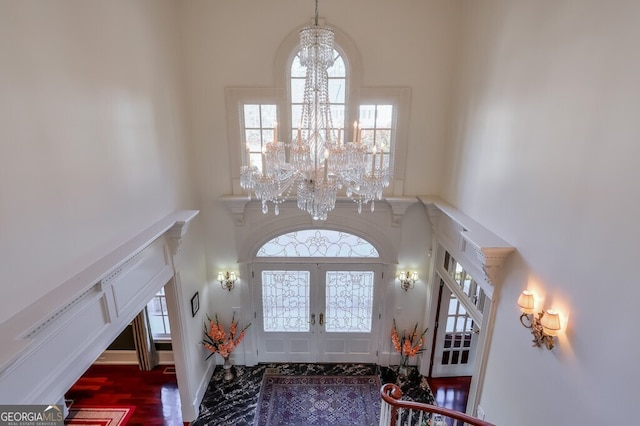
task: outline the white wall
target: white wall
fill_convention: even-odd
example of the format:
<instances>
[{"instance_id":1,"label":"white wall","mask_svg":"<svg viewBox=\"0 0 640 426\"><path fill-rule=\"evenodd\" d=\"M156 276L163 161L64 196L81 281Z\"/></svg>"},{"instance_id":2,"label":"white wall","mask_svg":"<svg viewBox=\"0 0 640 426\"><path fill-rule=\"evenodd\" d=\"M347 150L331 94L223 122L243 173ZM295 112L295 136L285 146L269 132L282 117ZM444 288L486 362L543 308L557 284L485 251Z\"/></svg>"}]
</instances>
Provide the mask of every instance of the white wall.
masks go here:
<instances>
[{"instance_id":1,"label":"white wall","mask_svg":"<svg viewBox=\"0 0 640 426\"><path fill-rule=\"evenodd\" d=\"M50 0L46 2L0 0L0 269L2 276L0 306L0 322L11 317L38 297L42 296L173 211L198 207L187 131L180 13L180 2L168 0L115 0L106 2L65 0ZM198 408L197 393L206 387L207 379L203 353L196 349L202 333L202 314L207 311L206 271L201 220L196 218L177 258L181 293L176 296L184 314L180 322L189 370L180 375L181 389L195 400L183 401L183 407ZM200 291L202 308L195 318L191 318L190 299L196 291Z\"/></svg>"},{"instance_id":2,"label":"white wall","mask_svg":"<svg viewBox=\"0 0 640 426\"><path fill-rule=\"evenodd\" d=\"M314 12L314 1L287 0L267 1L239 0L196 0L183 3L183 24L186 55L190 132L196 149L199 193L205 202L200 206L205 228L210 279L214 279L218 271L237 267L238 251L236 244L233 218L219 197L232 193L229 146L240 150L238 142L228 140L225 88L235 86L274 87L284 70L275 70L273 66L278 49L288 35L298 27L311 22ZM411 88L411 110L404 195L438 193L444 171L441 160L443 151L451 88L451 59L455 52L450 48L456 38L455 22L460 2L443 0L411 2L356 0L324 0L319 3L320 16L326 19L326 24L338 28L352 40L360 53L363 68L362 85L370 87L383 86L407 86ZM230 308L240 306L240 292L226 292L213 280L212 309L225 312L231 317ZM416 249L406 242L402 246L407 256L399 258L401 264L411 264L416 256ZM412 229L409 221L406 230Z\"/></svg>"},{"instance_id":3,"label":"white wall","mask_svg":"<svg viewBox=\"0 0 640 426\"><path fill-rule=\"evenodd\" d=\"M515 246L519 252L511 256L503 286L481 404L489 420L499 425L572 424L618 424L632 417L637 402L635 386L640 379L640 370L636 361L640 348L634 319L640 288L634 279L639 234L640 200L638 194L640 141L640 56L637 43L640 38L640 3L633 1L495 1L465 1L464 43L459 66L460 76L450 155L451 174L446 196L452 203ZM531 347L530 334L518 323L517 295L528 286L544 298L544 308L557 307L568 319L568 328L553 351Z\"/></svg>"},{"instance_id":4,"label":"white wall","mask_svg":"<svg viewBox=\"0 0 640 426\"><path fill-rule=\"evenodd\" d=\"M176 6L172 1L123 1L96 2L52 0L44 2L1 0L0 5L0 262L3 296L0 300L0 321L5 320L26 306L37 295L44 294L136 234L176 209L192 207L193 197L188 183L183 102L181 88L181 63L178 46L180 40Z\"/></svg>"}]
</instances>

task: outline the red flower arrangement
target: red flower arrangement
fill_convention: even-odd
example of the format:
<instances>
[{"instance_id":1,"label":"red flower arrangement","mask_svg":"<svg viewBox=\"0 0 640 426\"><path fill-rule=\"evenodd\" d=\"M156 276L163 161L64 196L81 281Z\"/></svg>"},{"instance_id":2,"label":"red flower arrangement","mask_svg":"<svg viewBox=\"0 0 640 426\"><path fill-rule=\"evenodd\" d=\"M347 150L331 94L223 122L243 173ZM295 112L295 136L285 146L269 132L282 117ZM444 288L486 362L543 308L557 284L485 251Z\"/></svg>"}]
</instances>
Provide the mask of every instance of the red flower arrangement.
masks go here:
<instances>
[{"instance_id":1,"label":"red flower arrangement","mask_svg":"<svg viewBox=\"0 0 640 426\"><path fill-rule=\"evenodd\" d=\"M423 352L426 349L422 348L424 342L424 337L428 329L427 328L418 335L418 323L416 323L411 333L407 335L406 331L403 332L402 337L400 337L397 328L396 322L394 317L393 321L392 340L395 350L400 353L402 360L402 366L406 368L409 358L413 357L418 354Z\"/></svg>"},{"instance_id":2,"label":"red flower arrangement","mask_svg":"<svg viewBox=\"0 0 640 426\"><path fill-rule=\"evenodd\" d=\"M217 314L215 316L215 322L207 314L208 326L205 322L204 329L204 334L205 336L201 343L212 353L205 359L208 359L217 352L226 360L236 347L240 344L244 337L246 329L251 325L250 323L241 330L239 335L236 338L237 328L237 320L235 320L235 311L234 313L228 335L223 327L219 322Z\"/></svg>"}]
</instances>

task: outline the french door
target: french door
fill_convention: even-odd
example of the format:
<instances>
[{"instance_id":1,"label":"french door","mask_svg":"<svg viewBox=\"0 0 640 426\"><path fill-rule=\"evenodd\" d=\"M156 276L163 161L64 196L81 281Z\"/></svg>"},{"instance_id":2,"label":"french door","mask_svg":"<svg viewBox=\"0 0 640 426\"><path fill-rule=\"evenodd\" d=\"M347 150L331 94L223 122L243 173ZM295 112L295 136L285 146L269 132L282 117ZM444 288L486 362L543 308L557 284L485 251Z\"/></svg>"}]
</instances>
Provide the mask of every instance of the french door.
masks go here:
<instances>
[{"instance_id":1,"label":"french door","mask_svg":"<svg viewBox=\"0 0 640 426\"><path fill-rule=\"evenodd\" d=\"M461 301L441 279L441 286L435 345L431 377L472 376L474 368L475 355L479 334L479 329Z\"/></svg>"},{"instance_id":2,"label":"french door","mask_svg":"<svg viewBox=\"0 0 640 426\"><path fill-rule=\"evenodd\" d=\"M376 265L326 264L257 264L254 270L254 294L256 310L255 314L258 337L258 362L375 362L377 358L379 309L377 283L381 275L381 267Z\"/></svg>"}]
</instances>

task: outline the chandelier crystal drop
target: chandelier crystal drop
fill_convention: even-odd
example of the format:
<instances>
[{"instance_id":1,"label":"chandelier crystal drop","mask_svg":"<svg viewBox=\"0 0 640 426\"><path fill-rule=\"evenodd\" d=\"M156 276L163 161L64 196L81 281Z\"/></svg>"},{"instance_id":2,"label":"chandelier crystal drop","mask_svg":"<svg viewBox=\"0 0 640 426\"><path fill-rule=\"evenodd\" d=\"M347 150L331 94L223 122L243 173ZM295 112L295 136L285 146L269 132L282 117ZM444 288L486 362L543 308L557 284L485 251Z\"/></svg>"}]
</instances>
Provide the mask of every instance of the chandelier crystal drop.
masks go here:
<instances>
[{"instance_id":1,"label":"chandelier crystal drop","mask_svg":"<svg viewBox=\"0 0 640 426\"><path fill-rule=\"evenodd\" d=\"M328 212L334 209L338 192L344 189L346 195L358 204L358 212L362 212L362 205L371 202L371 211L374 211L374 200L382 198L383 189L389 185L391 178L388 167L384 164L382 146L377 156L375 146L368 146L362 142L362 130L354 123L353 140L342 142L343 129L334 127L330 107L328 70L334 63L334 34L332 29L318 25L318 0L316 0L315 20L314 25L303 28L300 32L300 62L306 69L302 112L298 122L297 135L289 144L278 140L277 124L274 129L274 140L266 144L262 151L262 168L249 164L249 154L245 159L246 163L241 169L241 187L255 194L256 199L261 200L263 213L268 213L268 203L273 203L275 215L279 214L279 207L295 190L298 208L307 212L316 220L326 220Z\"/></svg>"}]
</instances>

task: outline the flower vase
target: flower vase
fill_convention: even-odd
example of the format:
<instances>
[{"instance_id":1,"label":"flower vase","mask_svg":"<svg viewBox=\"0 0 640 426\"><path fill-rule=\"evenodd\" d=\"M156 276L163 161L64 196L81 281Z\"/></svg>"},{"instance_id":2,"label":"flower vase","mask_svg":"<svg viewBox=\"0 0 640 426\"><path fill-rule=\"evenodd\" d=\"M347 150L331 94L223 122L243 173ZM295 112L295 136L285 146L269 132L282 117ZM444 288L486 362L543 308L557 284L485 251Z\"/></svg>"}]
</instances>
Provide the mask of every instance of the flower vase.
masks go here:
<instances>
[{"instance_id":1,"label":"flower vase","mask_svg":"<svg viewBox=\"0 0 640 426\"><path fill-rule=\"evenodd\" d=\"M398 375L401 376L406 377L410 374L409 373L408 359L404 359L403 358L402 363L398 368Z\"/></svg>"},{"instance_id":2,"label":"flower vase","mask_svg":"<svg viewBox=\"0 0 640 426\"><path fill-rule=\"evenodd\" d=\"M234 375L232 371L232 365L229 357L225 357L223 365L224 377L223 377L225 381L231 381L234 377Z\"/></svg>"}]
</instances>

